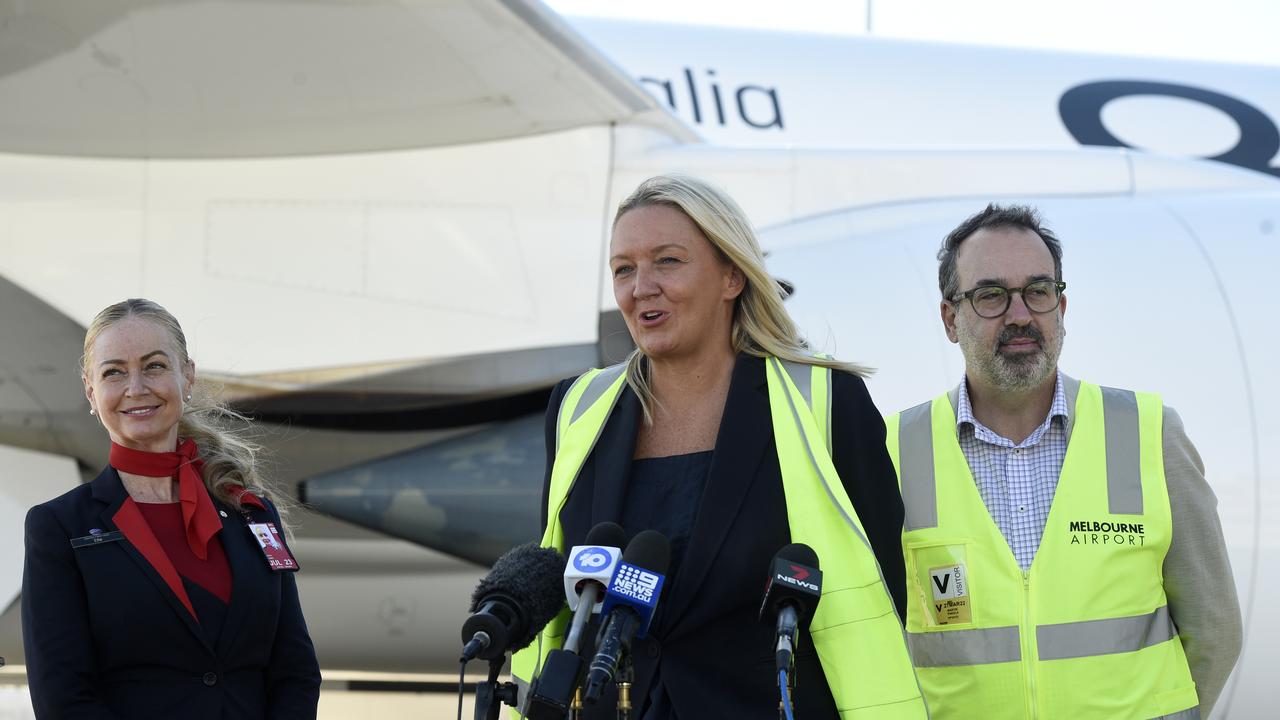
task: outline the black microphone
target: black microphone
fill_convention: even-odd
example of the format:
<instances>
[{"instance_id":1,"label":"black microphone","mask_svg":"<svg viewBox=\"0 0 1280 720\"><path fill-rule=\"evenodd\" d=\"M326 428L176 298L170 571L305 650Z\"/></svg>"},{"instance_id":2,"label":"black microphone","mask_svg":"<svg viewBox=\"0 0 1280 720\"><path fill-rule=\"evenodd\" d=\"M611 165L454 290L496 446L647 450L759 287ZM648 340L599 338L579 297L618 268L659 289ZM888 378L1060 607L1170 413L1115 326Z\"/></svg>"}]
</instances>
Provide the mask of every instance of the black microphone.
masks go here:
<instances>
[{"instance_id":1,"label":"black microphone","mask_svg":"<svg viewBox=\"0 0 1280 720\"><path fill-rule=\"evenodd\" d=\"M555 616L563 606L561 575L566 560L556 549L539 547L537 543L528 543L514 548L496 560L489 574L480 581L472 595L470 610L473 614L463 624L461 638L465 644L460 659L464 663L476 657L497 661L505 652L518 650L530 644L537 635Z\"/></svg>"},{"instance_id":2,"label":"black microphone","mask_svg":"<svg viewBox=\"0 0 1280 720\"><path fill-rule=\"evenodd\" d=\"M589 668L583 699L586 704L593 705L597 702L605 684L612 680L623 651L634 637L644 637L651 622L670 561L670 543L664 536L654 530L646 530L636 535L627 547L606 592L603 610L606 619L600 633L597 649Z\"/></svg>"},{"instance_id":3,"label":"black microphone","mask_svg":"<svg viewBox=\"0 0 1280 720\"><path fill-rule=\"evenodd\" d=\"M790 671L794 652L798 642L798 632L800 625L811 619L821 597L821 573L819 569L819 560L814 550L805 544L791 544L780 550L773 560L760 615L761 622L775 624L776 630L775 654L777 671Z\"/></svg>"},{"instance_id":4,"label":"black microphone","mask_svg":"<svg viewBox=\"0 0 1280 720\"><path fill-rule=\"evenodd\" d=\"M603 595L617 565L626 536L622 528L613 522L601 522L591 529L584 544L571 548L564 571L564 591L571 610L575 611L562 648L554 649L549 653L529 691L525 715L530 720L560 720L566 716L582 673L583 663L578 647L583 630L593 613L600 613L603 605L597 600Z\"/></svg>"}]
</instances>

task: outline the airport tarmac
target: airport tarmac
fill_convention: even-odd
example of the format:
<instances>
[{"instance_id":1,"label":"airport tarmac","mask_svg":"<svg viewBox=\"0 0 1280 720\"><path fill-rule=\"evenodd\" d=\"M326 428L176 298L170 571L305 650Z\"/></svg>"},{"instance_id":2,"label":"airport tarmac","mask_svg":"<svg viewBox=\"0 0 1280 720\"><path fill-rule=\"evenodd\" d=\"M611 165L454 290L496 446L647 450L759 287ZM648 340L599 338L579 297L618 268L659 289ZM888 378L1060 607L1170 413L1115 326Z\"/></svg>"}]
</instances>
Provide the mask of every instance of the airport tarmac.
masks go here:
<instances>
[{"instance_id":1,"label":"airport tarmac","mask_svg":"<svg viewBox=\"0 0 1280 720\"><path fill-rule=\"evenodd\" d=\"M444 720L457 717L457 696L444 693L372 692L336 690L332 691L322 690L317 720L346 720L375 717L381 720L411 720L415 719ZM26 685L0 685L0 720L34 720L35 716L31 706ZM472 697L469 691L464 700L463 717L468 720L473 717Z\"/></svg>"}]
</instances>

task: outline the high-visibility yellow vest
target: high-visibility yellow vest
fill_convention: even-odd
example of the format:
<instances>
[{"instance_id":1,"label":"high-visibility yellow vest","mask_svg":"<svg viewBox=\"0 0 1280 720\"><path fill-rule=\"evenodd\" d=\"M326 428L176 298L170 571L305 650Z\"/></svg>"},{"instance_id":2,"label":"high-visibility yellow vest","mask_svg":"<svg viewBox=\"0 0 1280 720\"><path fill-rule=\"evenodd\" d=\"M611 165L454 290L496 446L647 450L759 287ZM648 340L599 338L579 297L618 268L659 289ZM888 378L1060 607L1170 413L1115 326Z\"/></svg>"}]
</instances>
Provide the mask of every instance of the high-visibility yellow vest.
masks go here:
<instances>
[{"instance_id":1,"label":"high-visibility yellow vest","mask_svg":"<svg viewBox=\"0 0 1280 720\"><path fill-rule=\"evenodd\" d=\"M810 625L810 634L842 720L891 720L928 717L910 662L901 625L864 532L829 456L830 369L766 358L772 425L777 446L792 541L810 545L822 561L823 579L822 597ZM562 401L557 428L557 445L547 500L547 524L541 546L565 549L559 514L573 483L625 387L625 366L619 365L587 372L572 385ZM534 644L512 657L512 672L523 696L549 651L562 645L569 617L567 609L542 632Z\"/></svg>"},{"instance_id":2,"label":"high-visibility yellow vest","mask_svg":"<svg viewBox=\"0 0 1280 720\"><path fill-rule=\"evenodd\" d=\"M1163 466L1161 399L1157 395L1117 390L1081 382L1076 397L1073 427L1046 527L1032 565L1024 573L984 504L957 438L955 413L947 394L889 418L887 443L899 475L906 510L904 536L908 597L907 638L921 685L934 718L1005 718L1094 719L1199 718L1198 699L1183 648L1168 610L1161 570L1171 537L1171 514Z\"/></svg>"}]
</instances>

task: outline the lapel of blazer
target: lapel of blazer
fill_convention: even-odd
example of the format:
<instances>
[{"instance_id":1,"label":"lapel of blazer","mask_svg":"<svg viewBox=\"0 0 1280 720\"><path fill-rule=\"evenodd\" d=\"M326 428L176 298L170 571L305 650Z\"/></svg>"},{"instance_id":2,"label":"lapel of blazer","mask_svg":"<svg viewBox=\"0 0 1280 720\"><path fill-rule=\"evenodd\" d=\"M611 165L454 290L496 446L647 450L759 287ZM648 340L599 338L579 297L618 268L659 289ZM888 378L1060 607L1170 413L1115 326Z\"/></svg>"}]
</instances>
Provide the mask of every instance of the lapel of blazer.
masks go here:
<instances>
[{"instance_id":1,"label":"lapel of blazer","mask_svg":"<svg viewBox=\"0 0 1280 720\"><path fill-rule=\"evenodd\" d=\"M751 486L754 481L772 435L764 361L741 353L737 361L725 405L713 456L686 555L672 583L672 594L666 600L671 603L666 617L681 618L706 579Z\"/></svg>"},{"instance_id":2,"label":"lapel of blazer","mask_svg":"<svg viewBox=\"0 0 1280 720\"><path fill-rule=\"evenodd\" d=\"M254 592L262 587L261 576L265 568L265 561L261 555L261 550L247 528L248 522L264 521L265 511L257 511L255 519L250 521L238 510L215 500L215 504L222 515L222 530L221 535L223 546L232 574L232 590L230 602L216 646L220 655L226 655L230 646L239 636L249 614L255 610L266 611L261 605L265 600Z\"/></svg>"},{"instance_id":3,"label":"lapel of blazer","mask_svg":"<svg viewBox=\"0 0 1280 720\"><path fill-rule=\"evenodd\" d=\"M165 598L187 628L212 651L209 641L198 622L180 576L137 507L124 488L118 472L109 465L91 484L91 492L94 498L106 506L99 516L104 525L119 530L128 541L122 545L126 553Z\"/></svg>"},{"instance_id":4,"label":"lapel of blazer","mask_svg":"<svg viewBox=\"0 0 1280 720\"><path fill-rule=\"evenodd\" d=\"M629 483L631 465L642 415L642 409L639 400L629 388L624 388L613 413L603 429L589 460L593 483L592 504L590 523L580 537L584 538L589 529L602 522L620 522ZM624 528L630 537L637 532L634 528Z\"/></svg>"}]
</instances>

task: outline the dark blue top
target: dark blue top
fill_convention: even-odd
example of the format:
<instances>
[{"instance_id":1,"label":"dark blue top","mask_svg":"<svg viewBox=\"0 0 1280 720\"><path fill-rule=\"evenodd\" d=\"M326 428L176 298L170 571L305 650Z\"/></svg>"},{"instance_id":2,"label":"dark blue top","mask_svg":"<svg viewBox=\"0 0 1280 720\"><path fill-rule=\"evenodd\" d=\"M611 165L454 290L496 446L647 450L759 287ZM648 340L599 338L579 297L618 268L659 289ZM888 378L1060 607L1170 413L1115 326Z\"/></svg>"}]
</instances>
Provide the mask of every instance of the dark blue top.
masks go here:
<instances>
[{"instance_id":1,"label":"dark blue top","mask_svg":"<svg viewBox=\"0 0 1280 720\"><path fill-rule=\"evenodd\" d=\"M633 460L621 524L630 537L645 529L657 530L670 541L671 560L666 577L668 583L674 579L687 550L711 464L714 450L687 454ZM633 698L640 720L678 720L666 692L659 663L647 699ZM653 631L660 633L663 625L664 606L660 601L653 623Z\"/></svg>"},{"instance_id":2,"label":"dark blue top","mask_svg":"<svg viewBox=\"0 0 1280 720\"><path fill-rule=\"evenodd\" d=\"M666 575L668 579L674 578L686 553L710 467L714 450L687 454L633 460L626 498L623 508L621 523L629 538L644 530L650 529L658 531L670 541L671 561Z\"/></svg>"}]
</instances>

